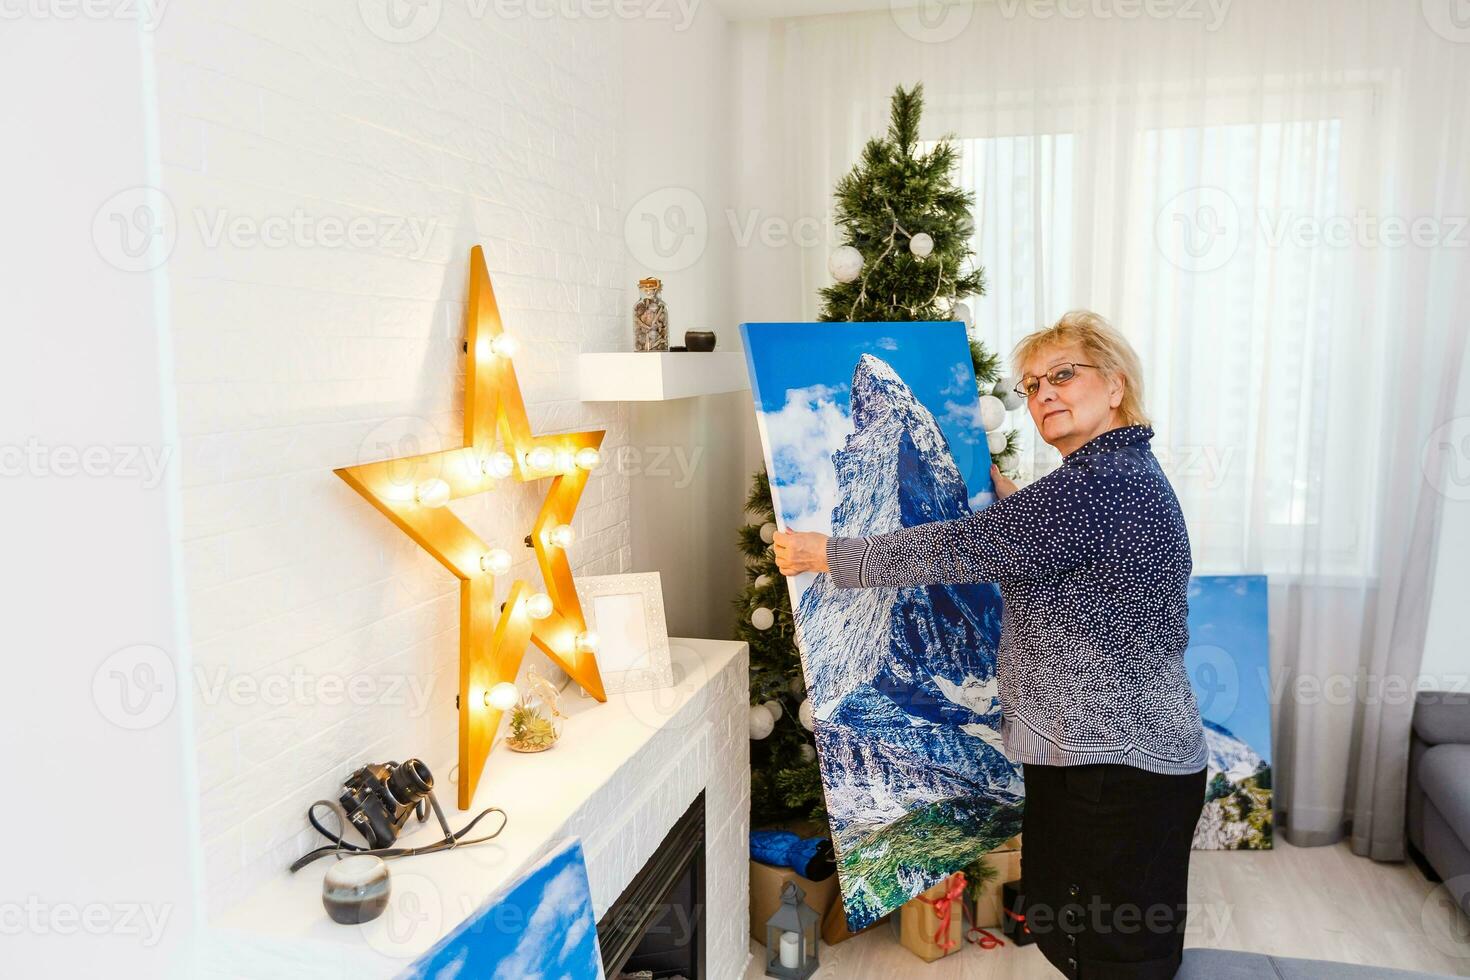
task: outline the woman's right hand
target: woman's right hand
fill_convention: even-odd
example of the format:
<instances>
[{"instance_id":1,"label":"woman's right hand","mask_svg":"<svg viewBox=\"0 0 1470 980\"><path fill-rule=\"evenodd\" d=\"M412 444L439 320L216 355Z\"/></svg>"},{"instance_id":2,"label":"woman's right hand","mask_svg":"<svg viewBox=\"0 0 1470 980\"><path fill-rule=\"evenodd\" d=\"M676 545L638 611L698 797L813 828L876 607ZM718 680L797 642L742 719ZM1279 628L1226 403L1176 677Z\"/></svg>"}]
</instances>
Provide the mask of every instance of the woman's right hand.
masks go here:
<instances>
[{"instance_id":1,"label":"woman's right hand","mask_svg":"<svg viewBox=\"0 0 1470 980\"><path fill-rule=\"evenodd\" d=\"M992 463L991 470L991 476L998 498L1004 499L1014 493L1018 489L1014 482L1007 477L1001 472L996 464Z\"/></svg>"}]
</instances>

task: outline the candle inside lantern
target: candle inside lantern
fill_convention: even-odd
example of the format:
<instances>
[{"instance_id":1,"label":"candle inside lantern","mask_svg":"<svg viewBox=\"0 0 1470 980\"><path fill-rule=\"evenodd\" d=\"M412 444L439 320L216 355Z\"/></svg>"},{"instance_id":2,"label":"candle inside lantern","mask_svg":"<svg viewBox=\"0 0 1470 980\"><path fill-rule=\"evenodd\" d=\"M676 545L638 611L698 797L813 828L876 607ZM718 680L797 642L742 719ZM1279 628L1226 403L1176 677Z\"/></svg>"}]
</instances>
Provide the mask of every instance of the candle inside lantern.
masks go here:
<instances>
[{"instance_id":1,"label":"candle inside lantern","mask_svg":"<svg viewBox=\"0 0 1470 980\"><path fill-rule=\"evenodd\" d=\"M779 957L782 967L793 968L800 966L801 938L797 933L788 931L783 933L780 938L780 944Z\"/></svg>"}]
</instances>

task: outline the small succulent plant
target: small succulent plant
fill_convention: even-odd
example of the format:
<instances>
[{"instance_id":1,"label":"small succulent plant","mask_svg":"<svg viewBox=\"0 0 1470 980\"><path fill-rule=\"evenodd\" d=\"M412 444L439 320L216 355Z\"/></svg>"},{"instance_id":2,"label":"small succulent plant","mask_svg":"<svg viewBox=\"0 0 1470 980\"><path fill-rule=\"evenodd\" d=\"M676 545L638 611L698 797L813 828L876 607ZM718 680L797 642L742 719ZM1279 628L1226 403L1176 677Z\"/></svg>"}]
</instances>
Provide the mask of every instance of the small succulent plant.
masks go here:
<instances>
[{"instance_id":1,"label":"small succulent plant","mask_svg":"<svg viewBox=\"0 0 1470 980\"><path fill-rule=\"evenodd\" d=\"M545 717L537 707L522 700L513 707L510 720L510 736L508 743L510 747L519 751L539 751L550 748L557 740L558 734L551 720Z\"/></svg>"}]
</instances>

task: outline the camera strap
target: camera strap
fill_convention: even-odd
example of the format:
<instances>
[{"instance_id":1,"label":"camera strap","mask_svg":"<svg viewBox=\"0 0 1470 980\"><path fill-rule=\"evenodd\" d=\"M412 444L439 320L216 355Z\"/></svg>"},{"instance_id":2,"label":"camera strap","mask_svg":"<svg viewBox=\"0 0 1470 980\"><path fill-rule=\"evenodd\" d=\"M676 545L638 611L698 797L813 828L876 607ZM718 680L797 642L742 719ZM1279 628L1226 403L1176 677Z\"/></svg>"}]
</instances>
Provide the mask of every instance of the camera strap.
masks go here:
<instances>
[{"instance_id":1,"label":"camera strap","mask_svg":"<svg viewBox=\"0 0 1470 980\"><path fill-rule=\"evenodd\" d=\"M343 839L349 824L345 810L336 800L317 800L308 808L307 819L316 830L333 843L309 852L293 863L288 870L293 873L327 854L373 855L389 858L426 854L479 843L495 838L504 830L507 820L505 812L497 807L490 807L480 813L458 832L452 831L434 793L430 791L426 796L445 837L429 845L413 848L398 847L373 849L349 843ZM493 833L467 840L463 838L485 817L493 812L501 815L501 823ZM327 807L337 816L338 833L330 833L318 822L315 811L319 807ZM427 817L420 811L421 821Z\"/></svg>"}]
</instances>

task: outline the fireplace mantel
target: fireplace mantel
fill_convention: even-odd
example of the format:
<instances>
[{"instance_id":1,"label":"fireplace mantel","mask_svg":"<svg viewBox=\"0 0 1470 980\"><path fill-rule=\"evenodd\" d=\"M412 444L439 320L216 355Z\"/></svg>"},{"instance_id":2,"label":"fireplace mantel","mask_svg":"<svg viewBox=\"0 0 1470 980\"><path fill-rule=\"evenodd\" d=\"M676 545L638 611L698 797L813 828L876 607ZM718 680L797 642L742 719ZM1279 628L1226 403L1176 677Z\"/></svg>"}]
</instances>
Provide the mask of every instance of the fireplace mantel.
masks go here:
<instances>
[{"instance_id":1,"label":"fireplace mantel","mask_svg":"<svg viewBox=\"0 0 1470 980\"><path fill-rule=\"evenodd\" d=\"M749 828L748 649L743 642L670 638L675 684L671 689L612 695L605 705L572 694L563 705L570 716L557 748L527 756L499 749L493 752L470 813L498 805L509 814L505 831L494 841L463 849L390 861L394 895L387 914L363 926L338 926L325 917L319 889L328 858L293 875L281 874L211 923L197 951L198 976L279 975L294 978L396 976L562 838L581 837L586 854L595 916L603 916L701 790L706 791L707 963L712 980L733 980L744 975L748 953L748 832ZM428 843L436 837L433 821L403 839L406 845ZM471 814L451 809L449 822L458 829Z\"/></svg>"}]
</instances>

